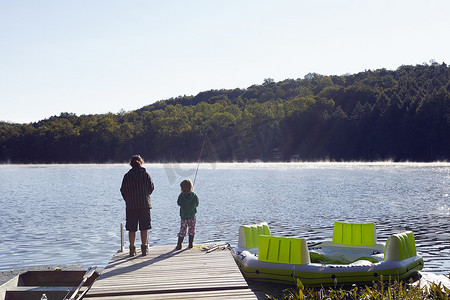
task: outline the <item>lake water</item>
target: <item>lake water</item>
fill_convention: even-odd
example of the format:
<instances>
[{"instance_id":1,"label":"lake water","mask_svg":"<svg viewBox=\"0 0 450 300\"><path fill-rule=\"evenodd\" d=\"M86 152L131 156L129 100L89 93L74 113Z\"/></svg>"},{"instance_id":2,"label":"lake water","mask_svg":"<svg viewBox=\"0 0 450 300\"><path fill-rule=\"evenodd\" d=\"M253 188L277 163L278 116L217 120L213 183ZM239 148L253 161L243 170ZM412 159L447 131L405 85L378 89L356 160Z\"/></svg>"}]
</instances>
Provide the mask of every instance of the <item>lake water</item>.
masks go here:
<instances>
[{"instance_id":1,"label":"lake water","mask_svg":"<svg viewBox=\"0 0 450 300\"><path fill-rule=\"evenodd\" d=\"M389 235L407 230L414 231L418 251L424 256L426 271L446 274L450 273L450 163L419 164L415 163L226 163L201 163L194 188L200 200L197 217L197 231L195 242L229 242L236 246L239 225L267 221L273 234L304 237L311 241L331 238L334 221L375 222L379 241L385 242ZM31 266L73 264L104 267L120 246L120 224L125 219L125 207L119 191L123 175L130 167L124 164L107 164L103 165L0 165L0 271ZM152 229L150 233L150 246L176 244L179 221L179 210L176 202L179 192L179 184L185 177L194 178L197 164L145 164L155 183L155 190L152 196Z\"/></svg>"}]
</instances>

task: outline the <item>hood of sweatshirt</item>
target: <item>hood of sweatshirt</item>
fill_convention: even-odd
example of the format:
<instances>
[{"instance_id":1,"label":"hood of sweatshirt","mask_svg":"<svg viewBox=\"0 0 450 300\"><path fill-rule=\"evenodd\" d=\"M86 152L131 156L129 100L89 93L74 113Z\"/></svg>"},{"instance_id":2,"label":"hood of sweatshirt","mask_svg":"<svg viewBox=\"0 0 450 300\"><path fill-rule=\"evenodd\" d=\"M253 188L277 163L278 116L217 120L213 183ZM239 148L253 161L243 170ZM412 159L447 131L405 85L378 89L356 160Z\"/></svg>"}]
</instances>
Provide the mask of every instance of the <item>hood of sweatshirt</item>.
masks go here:
<instances>
[{"instance_id":1,"label":"hood of sweatshirt","mask_svg":"<svg viewBox=\"0 0 450 300\"><path fill-rule=\"evenodd\" d=\"M192 193L181 193L180 196L183 202L187 204L192 204L195 200L196 196L194 192L190 192Z\"/></svg>"},{"instance_id":2,"label":"hood of sweatshirt","mask_svg":"<svg viewBox=\"0 0 450 300\"><path fill-rule=\"evenodd\" d=\"M142 179L145 175L146 177L146 169L143 167L137 167L130 169L128 172L129 176L134 179L137 180Z\"/></svg>"}]
</instances>

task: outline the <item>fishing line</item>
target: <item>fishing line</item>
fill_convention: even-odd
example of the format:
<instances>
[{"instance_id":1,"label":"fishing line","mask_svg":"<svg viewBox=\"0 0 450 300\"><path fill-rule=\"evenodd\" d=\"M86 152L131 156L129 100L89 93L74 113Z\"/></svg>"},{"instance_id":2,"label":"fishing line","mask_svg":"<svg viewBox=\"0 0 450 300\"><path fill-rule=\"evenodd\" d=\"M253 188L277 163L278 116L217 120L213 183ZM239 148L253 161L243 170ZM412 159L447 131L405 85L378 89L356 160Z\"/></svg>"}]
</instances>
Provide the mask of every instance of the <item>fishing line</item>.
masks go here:
<instances>
[{"instance_id":1,"label":"fishing line","mask_svg":"<svg viewBox=\"0 0 450 300\"><path fill-rule=\"evenodd\" d=\"M211 141L208 135L207 137L208 141L214 153L217 160L217 161L221 161L219 159L219 157L216 151L215 150L214 146Z\"/></svg>"},{"instance_id":2,"label":"fishing line","mask_svg":"<svg viewBox=\"0 0 450 300\"><path fill-rule=\"evenodd\" d=\"M193 186L195 186L195 184L198 172L201 159L203 150L204 148L205 143L207 135L206 133L202 144L202 145L198 161L198 163L194 179Z\"/></svg>"}]
</instances>

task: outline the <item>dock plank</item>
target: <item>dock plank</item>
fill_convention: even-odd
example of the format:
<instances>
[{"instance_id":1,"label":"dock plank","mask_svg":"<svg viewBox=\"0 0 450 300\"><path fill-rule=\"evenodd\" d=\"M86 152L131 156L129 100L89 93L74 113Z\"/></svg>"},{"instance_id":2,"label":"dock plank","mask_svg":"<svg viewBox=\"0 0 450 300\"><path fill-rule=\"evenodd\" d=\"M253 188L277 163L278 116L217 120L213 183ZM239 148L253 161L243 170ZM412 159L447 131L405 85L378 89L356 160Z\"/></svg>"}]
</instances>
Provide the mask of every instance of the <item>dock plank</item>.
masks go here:
<instances>
[{"instance_id":1,"label":"dock plank","mask_svg":"<svg viewBox=\"0 0 450 300\"><path fill-rule=\"evenodd\" d=\"M196 247L190 249L174 250L174 246L164 246L150 247L148 255L144 257L140 255L130 258L127 252L117 253L111 260L101 275L95 282L84 298L111 299L216 299L220 298L229 299L258 299L248 287L246 282L228 250L218 250L207 253Z\"/></svg>"},{"instance_id":2,"label":"dock plank","mask_svg":"<svg viewBox=\"0 0 450 300\"><path fill-rule=\"evenodd\" d=\"M95 299L107 300L105 299L114 300L129 300L127 299L135 300L170 299L206 299L204 300L211 299L233 299L252 300L257 299L254 293L249 290L232 290L228 291L211 291L195 292L173 293L137 295L108 296Z\"/></svg>"}]
</instances>

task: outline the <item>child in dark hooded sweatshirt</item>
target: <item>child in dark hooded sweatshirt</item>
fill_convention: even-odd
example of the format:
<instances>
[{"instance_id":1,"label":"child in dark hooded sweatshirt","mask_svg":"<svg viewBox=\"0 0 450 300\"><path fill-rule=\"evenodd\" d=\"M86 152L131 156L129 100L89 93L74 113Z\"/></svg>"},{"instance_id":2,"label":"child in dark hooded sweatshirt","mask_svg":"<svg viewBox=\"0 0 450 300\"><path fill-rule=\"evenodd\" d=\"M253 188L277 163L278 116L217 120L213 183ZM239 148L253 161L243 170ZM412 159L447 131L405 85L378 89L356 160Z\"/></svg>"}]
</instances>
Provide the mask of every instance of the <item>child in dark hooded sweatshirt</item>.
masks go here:
<instances>
[{"instance_id":1,"label":"child in dark hooded sweatshirt","mask_svg":"<svg viewBox=\"0 0 450 300\"><path fill-rule=\"evenodd\" d=\"M193 191L193 186L192 182L188 178L180 183L181 192L178 198L177 203L180 207L180 211L181 223L180 230L178 234L178 241L177 245L175 249L180 250L182 247L182 243L186 234L187 229L188 227L189 243L189 248L193 248L193 242L195 233L196 217L197 207L199 203L199 200L197 196Z\"/></svg>"}]
</instances>

